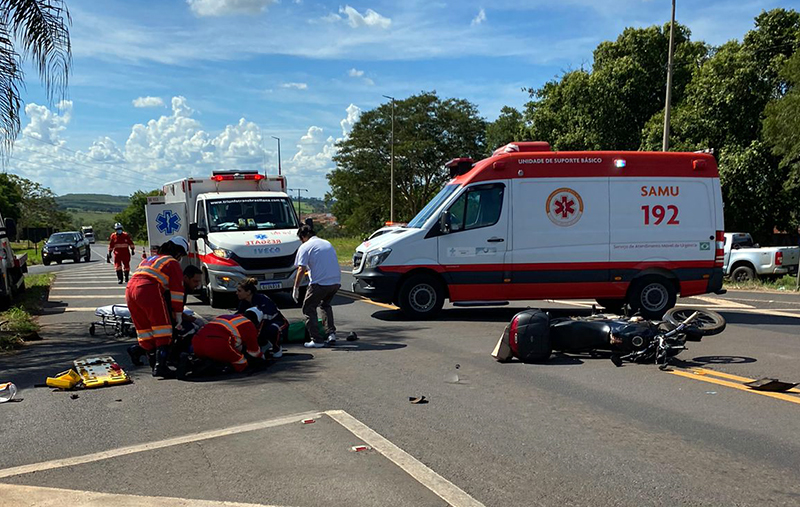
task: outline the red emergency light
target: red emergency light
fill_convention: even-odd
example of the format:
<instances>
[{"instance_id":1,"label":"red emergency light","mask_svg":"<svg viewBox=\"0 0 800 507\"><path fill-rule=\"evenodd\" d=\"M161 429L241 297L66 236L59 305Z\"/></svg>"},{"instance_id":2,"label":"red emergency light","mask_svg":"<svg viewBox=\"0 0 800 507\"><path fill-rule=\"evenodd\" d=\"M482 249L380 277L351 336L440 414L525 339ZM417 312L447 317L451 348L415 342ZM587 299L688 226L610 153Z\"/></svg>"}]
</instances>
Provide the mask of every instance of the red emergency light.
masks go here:
<instances>
[{"instance_id":1,"label":"red emergency light","mask_svg":"<svg viewBox=\"0 0 800 507\"><path fill-rule=\"evenodd\" d=\"M265 178L262 174L243 174L235 173L237 174L218 175L214 175L210 178L214 181L218 182L222 181L239 180L250 180L259 181Z\"/></svg>"}]
</instances>

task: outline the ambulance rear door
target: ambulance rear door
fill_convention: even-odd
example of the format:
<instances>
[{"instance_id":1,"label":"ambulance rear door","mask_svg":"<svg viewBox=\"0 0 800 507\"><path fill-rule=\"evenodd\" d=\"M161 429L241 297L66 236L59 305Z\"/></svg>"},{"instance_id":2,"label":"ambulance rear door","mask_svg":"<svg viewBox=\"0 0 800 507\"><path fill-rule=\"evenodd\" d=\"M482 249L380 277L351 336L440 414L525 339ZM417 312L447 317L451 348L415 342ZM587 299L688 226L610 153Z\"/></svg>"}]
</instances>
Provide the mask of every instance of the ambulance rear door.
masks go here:
<instances>
[{"instance_id":1,"label":"ambulance rear door","mask_svg":"<svg viewBox=\"0 0 800 507\"><path fill-rule=\"evenodd\" d=\"M151 252L160 245L177 236L182 236L188 240L188 225L186 217L186 205L183 201L164 203L163 196L156 196L152 197L148 197L148 202L145 208L148 238L148 242L150 247Z\"/></svg>"}]
</instances>

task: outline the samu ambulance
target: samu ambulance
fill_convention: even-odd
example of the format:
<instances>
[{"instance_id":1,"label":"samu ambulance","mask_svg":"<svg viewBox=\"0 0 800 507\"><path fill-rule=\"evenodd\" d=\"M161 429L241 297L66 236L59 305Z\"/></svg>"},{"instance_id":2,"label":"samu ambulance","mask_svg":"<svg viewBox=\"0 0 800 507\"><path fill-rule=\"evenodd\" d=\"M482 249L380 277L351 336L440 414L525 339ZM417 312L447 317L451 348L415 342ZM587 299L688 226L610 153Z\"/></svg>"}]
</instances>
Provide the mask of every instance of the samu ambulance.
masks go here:
<instances>
[{"instance_id":1,"label":"samu ambulance","mask_svg":"<svg viewBox=\"0 0 800 507\"><path fill-rule=\"evenodd\" d=\"M242 280L248 277L256 278L260 291L286 291L292 289L297 266L293 263L300 242L296 235L300 223L290 199L286 192L286 181L284 176L264 176L255 171L215 171L210 178L186 178L164 184L161 196L149 197L146 209L148 241L152 250L178 234L189 240L190 249L188 262L199 267L203 273L204 295L213 307L224 307Z\"/></svg>"},{"instance_id":2,"label":"samu ambulance","mask_svg":"<svg viewBox=\"0 0 800 507\"><path fill-rule=\"evenodd\" d=\"M656 318L675 305L676 298L722 291L723 207L717 165L712 155L701 153L599 152L556 152L543 142L519 142L497 149L490 158L477 162L463 157L446 163L453 179L404 227L360 244L353 258L354 292L377 301L394 303L416 318L431 318L440 311L445 299L462 306L497 304L511 300L594 299L609 310L617 311L627 304L647 317Z\"/></svg>"}]
</instances>

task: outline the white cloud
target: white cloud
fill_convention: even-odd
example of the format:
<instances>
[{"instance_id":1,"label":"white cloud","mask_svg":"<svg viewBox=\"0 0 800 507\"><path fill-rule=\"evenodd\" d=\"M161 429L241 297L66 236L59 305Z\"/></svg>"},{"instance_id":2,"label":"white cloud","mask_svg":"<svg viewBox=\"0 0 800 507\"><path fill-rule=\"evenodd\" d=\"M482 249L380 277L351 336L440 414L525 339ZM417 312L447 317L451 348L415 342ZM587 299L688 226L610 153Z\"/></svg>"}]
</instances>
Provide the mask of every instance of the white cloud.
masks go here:
<instances>
[{"instance_id":1,"label":"white cloud","mask_svg":"<svg viewBox=\"0 0 800 507\"><path fill-rule=\"evenodd\" d=\"M132 101L133 106L137 108L160 107L164 107L165 105L164 101L159 97L145 96L147 97L140 97Z\"/></svg>"},{"instance_id":2,"label":"white cloud","mask_svg":"<svg viewBox=\"0 0 800 507\"><path fill-rule=\"evenodd\" d=\"M471 26L477 26L481 24L487 20L487 17L484 9L482 7L479 12L476 16L471 22Z\"/></svg>"},{"instance_id":3,"label":"white cloud","mask_svg":"<svg viewBox=\"0 0 800 507\"><path fill-rule=\"evenodd\" d=\"M329 13L329 14L321 18L320 19L325 22L332 23L334 23L342 20L342 17L335 13Z\"/></svg>"},{"instance_id":4,"label":"white cloud","mask_svg":"<svg viewBox=\"0 0 800 507\"><path fill-rule=\"evenodd\" d=\"M368 85L369 86L374 86L375 82L372 79L368 78L364 78L364 83Z\"/></svg>"},{"instance_id":5,"label":"white cloud","mask_svg":"<svg viewBox=\"0 0 800 507\"><path fill-rule=\"evenodd\" d=\"M193 13L199 16L221 16L232 15L255 14L265 11L269 5L275 3L276 0L186 0Z\"/></svg>"},{"instance_id":6,"label":"white cloud","mask_svg":"<svg viewBox=\"0 0 800 507\"><path fill-rule=\"evenodd\" d=\"M353 8L348 5L344 7L340 7L339 14L345 14L351 27L356 28L367 26L370 27L377 27L385 29L389 28L391 24L391 19L380 15L375 11L371 9L367 9L363 15Z\"/></svg>"},{"instance_id":7,"label":"white cloud","mask_svg":"<svg viewBox=\"0 0 800 507\"><path fill-rule=\"evenodd\" d=\"M363 70L358 70L354 68L351 68L347 74L351 77L361 77L365 74Z\"/></svg>"},{"instance_id":8,"label":"white cloud","mask_svg":"<svg viewBox=\"0 0 800 507\"><path fill-rule=\"evenodd\" d=\"M281 87L284 88L291 89L304 90L308 89L308 85L305 83L293 82L289 82L291 83L285 83L281 84Z\"/></svg>"},{"instance_id":9,"label":"white cloud","mask_svg":"<svg viewBox=\"0 0 800 507\"><path fill-rule=\"evenodd\" d=\"M265 135L257 124L243 118L216 134L207 132L195 117L196 112L183 96L171 98L169 113L133 126L124 145L118 145L112 138L103 136L93 141L86 150L74 150L68 147L63 135L72 117L72 102L61 102L58 113L34 103L26 105L26 113L29 118L9 160L9 170L49 187L58 194L90 191L127 194L139 189L147 190L159 187L164 182L183 177L208 175L214 168L245 168L263 170L265 162L271 171L276 167L274 152L265 150ZM326 136L322 127L312 126L299 138L295 155L283 162L291 185L308 188L310 196L322 196L328 189L326 174L335 167L332 158L336 152L335 143L347 137L361 114L361 109L352 103L346 110L346 117L340 121L341 137Z\"/></svg>"}]
</instances>

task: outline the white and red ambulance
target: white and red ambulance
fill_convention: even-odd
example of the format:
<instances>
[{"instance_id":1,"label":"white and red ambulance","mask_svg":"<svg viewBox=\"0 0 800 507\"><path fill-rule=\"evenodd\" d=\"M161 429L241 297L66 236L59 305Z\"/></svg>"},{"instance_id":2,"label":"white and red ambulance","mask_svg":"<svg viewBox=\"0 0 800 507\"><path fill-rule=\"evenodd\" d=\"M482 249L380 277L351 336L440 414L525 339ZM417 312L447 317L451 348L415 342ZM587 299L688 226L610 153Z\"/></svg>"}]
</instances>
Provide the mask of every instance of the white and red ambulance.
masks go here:
<instances>
[{"instance_id":1,"label":"white and red ambulance","mask_svg":"<svg viewBox=\"0 0 800 507\"><path fill-rule=\"evenodd\" d=\"M702 153L604 152L556 152L543 142L520 142L501 147L490 157L475 163L470 158L449 161L452 179L407 226L362 243L354 253L354 291L377 301L394 303L416 318L436 316L446 299L459 306L493 304L514 300L569 299L591 298L613 311L627 304L649 317L656 318L675 305L677 295L688 296L722 291L723 206L717 165L712 155Z\"/></svg>"}]
</instances>

